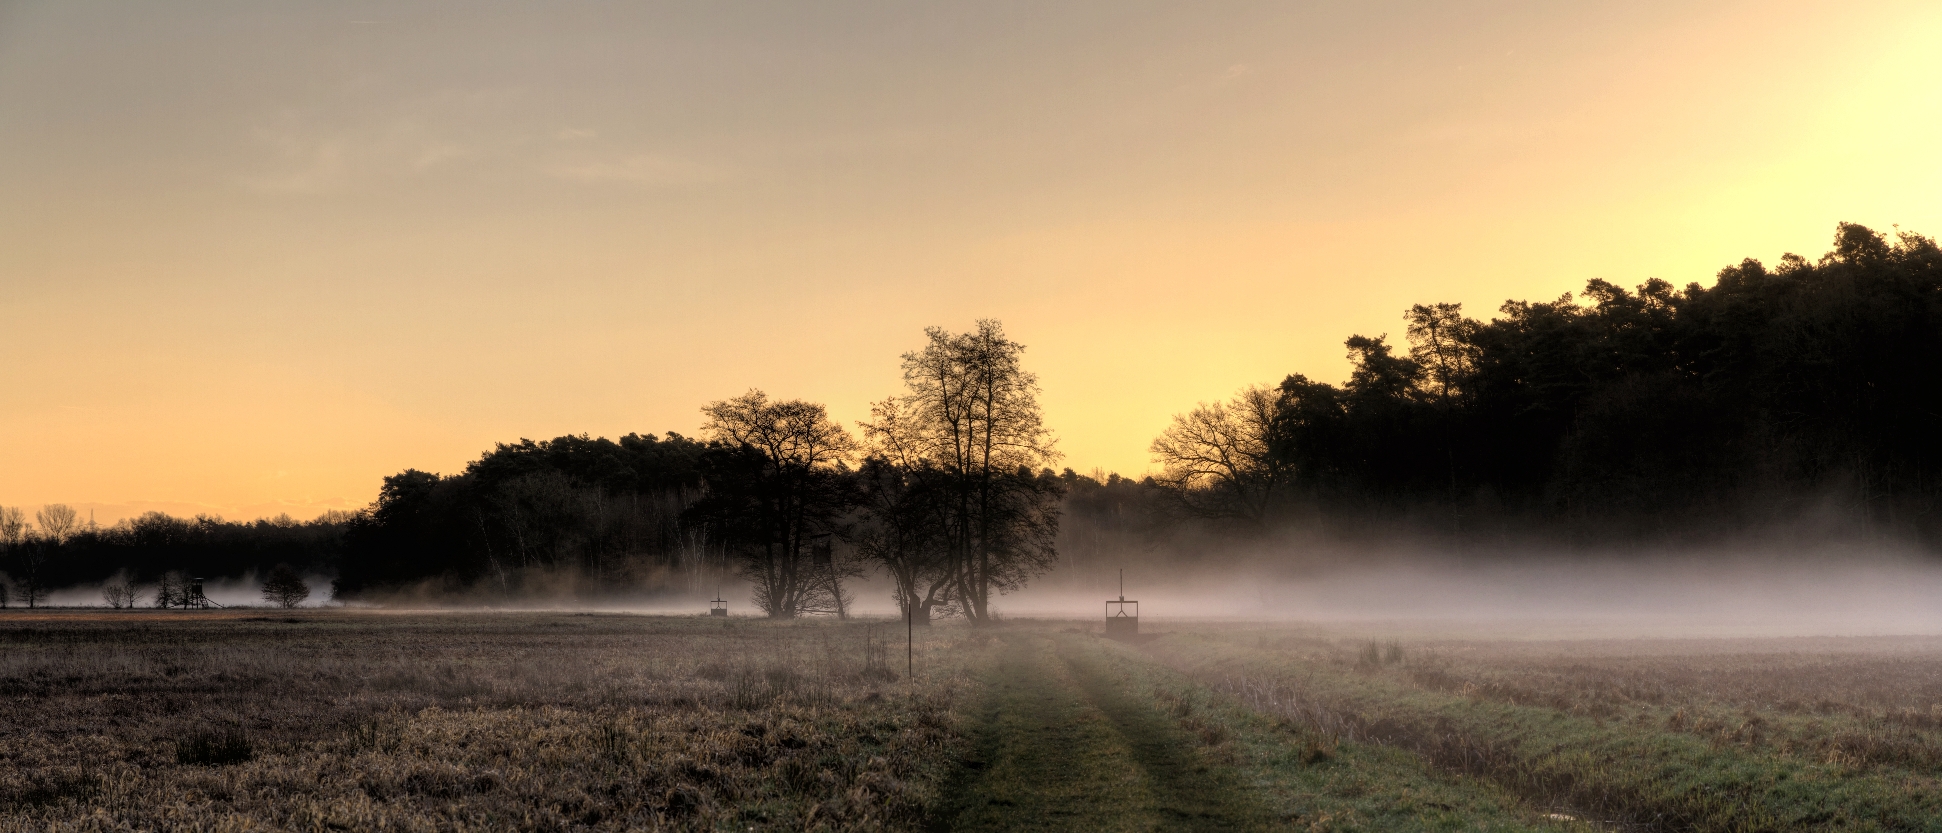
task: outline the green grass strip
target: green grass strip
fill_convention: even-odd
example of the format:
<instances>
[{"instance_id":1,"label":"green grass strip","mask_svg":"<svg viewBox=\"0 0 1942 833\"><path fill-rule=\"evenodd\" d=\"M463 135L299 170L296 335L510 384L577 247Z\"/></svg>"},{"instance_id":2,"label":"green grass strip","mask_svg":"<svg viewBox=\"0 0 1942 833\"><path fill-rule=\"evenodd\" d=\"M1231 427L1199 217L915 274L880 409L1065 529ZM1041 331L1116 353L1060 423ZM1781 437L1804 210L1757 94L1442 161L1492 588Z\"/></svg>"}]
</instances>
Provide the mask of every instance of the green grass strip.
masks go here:
<instances>
[{"instance_id":1,"label":"green grass strip","mask_svg":"<svg viewBox=\"0 0 1942 833\"><path fill-rule=\"evenodd\" d=\"M1141 695L1185 731L1202 756L1229 769L1265 807L1279 829L1323 831L1504 831L1555 830L1560 828L1493 783L1438 772L1416 755L1379 745L1341 742L1293 722L1252 710L1231 697L1160 664L1142 649L1091 637L1075 636L1067 638L1067 651L1113 669L1122 692Z\"/></svg>"},{"instance_id":2,"label":"green grass strip","mask_svg":"<svg viewBox=\"0 0 1942 833\"><path fill-rule=\"evenodd\" d=\"M1016 630L1003 634L1004 643L987 678L986 698L972 720L976 747L933 829L964 831L1007 830L1193 831L1299 830L1446 831L1546 829L1533 813L1494 785L1440 775L1411 754L1377 746L1339 745L1291 723L1253 712L1128 646L1087 636Z\"/></svg>"},{"instance_id":3,"label":"green grass strip","mask_svg":"<svg viewBox=\"0 0 1942 833\"><path fill-rule=\"evenodd\" d=\"M1261 710L1329 735L1409 749L1447 772L1490 779L1538 803L1566 807L1601 820L1658 830L1697 831L1942 831L1942 791L1934 773L1883 768L1861 771L1712 742L1660 726L1575 716L1550 708L1507 704L1418 688L1398 677L1302 660L1270 650L1236 645L1215 635L1175 634L1154 642L1149 650L1170 665Z\"/></svg>"}]
</instances>

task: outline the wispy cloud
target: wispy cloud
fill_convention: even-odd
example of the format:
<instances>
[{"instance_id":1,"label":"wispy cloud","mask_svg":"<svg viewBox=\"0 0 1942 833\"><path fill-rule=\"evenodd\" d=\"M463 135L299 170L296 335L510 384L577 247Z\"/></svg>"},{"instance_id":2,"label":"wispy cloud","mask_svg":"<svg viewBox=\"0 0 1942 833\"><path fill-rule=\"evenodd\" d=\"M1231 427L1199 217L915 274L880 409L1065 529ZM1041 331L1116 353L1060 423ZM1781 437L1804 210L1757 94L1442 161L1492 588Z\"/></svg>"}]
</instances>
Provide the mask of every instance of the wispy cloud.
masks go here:
<instances>
[{"instance_id":1,"label":"wispy cloud","mask_svg":"<svg viewBox=\"0 0 1942 833\"><path fill-rule=\"evenodd\" d=\"M368 180L419 174L479 155L476 149L412 122L402 121L356 129L325 131L313 129L297 116L288 114L258 126L253 139L260 154L255 170L237 178L244 186L264 192L305 194L339 191Z\"/></svg>"},{"instance_id":2,"label":"wispy cloud","mask_svg":"<svg viewBox=\"0 0 1942 833\"><path fill-rule=\"evenodd\" d=\"M546 171L557 178L581 182L626 184L647 187L701 184L729 179L729 171L684 158L663 154L647 153L553 165Z\"/></svg>"},{"instance_id":3,"label":"wispy cloud","mask_svg":"<svg viewBox=\"0 0 1942 833\"><path fill-rule=\"evenodd\" d=\"M674 153L630 147L626 143L609 140L593 127L564 127L502 134L488 141L464 140L469 134L458 125L436 129L419 119L324 130L313 127L314 120L293 113L266 120L256 129L253 142L257 149L256 169L237 178L246 187L265 193L316 194L379 186L382 181L421 177L441 169L475 171L492 166L555 180L640 187L664 187L702 184L731 178L731 170Z\"/></svg>"},{"instance_id":4,"label":"wispy cloud","mask_svg":"<svg viewBox=\"0 0 1942 833\"><path fill-rule=\"evenodd\" d=\"M240 177L242 184L260 191L291 193L315 193L333 190L343 183L348 172L344 142L336 139L307 139L288 134L277 134L259 130L259 138L272 148L274 161L263 166L258 172Z\"/></svg>"}]
</instances>

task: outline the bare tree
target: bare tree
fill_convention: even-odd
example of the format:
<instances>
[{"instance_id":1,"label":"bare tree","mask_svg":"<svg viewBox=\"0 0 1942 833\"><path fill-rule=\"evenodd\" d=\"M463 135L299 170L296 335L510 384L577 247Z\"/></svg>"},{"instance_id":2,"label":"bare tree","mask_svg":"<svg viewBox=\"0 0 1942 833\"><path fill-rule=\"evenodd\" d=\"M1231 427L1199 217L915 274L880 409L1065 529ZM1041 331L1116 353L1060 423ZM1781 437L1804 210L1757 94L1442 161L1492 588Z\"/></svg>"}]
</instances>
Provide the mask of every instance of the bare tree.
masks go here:
<instances>
[{"instance_id":1,"label":"bare tree","mask_svg":"<svg viewBox=\"0 0 1942 833\"><path fill-rule=\"evenodd\" d=\"M914 624L929 625L934 617L958 612L954 600L956 573L948 531L950 522L948 476L920 457L918 438L902 416L900 400L892 399L873 405L873 420L861 424L869 441L868 457L858 471L862 512L849 531L860 556L886 569L895 584L894 595L900 609Z\"/></svg>"},{"instance_id":2,"label":"bare tree","mask_svg":"<svg viewBox=\"0 0 1942 833\"><path fill-rule=\"evenodd\" d=\"M0 564L4 564L11 560L25 543L29 527L24 511L18 507L0 506ZM5 574L0 574L0 609L6 608L10 601L10 584Z\"/></svg>"},{"instance_id":3,"label":"bare tree","mask_svg":"<svg viewBox=\"0 0 1942 833\"><path fill-rule=\"evenodd\" d=\"M744 395L704 406L704 431L715 447L704 457L709 493L691 508L692 518L711 526L742 555L742 573L754 584L756 605L774 619L818 612L847 613L840 579L858 573L854 566L817 548L818 540L835 532L835 521L848 502L843 480L845 467L857 447L854 438L828 417L824 406L799 400L772 401L758 389Z\"/></svg>"},{"instance_id":4,"label":"bare tree","mask_svg":"<svg viewBox=\"0 0 1942 833\"><path fill-rule=\"evenodd\" d=\"M133 585L124 578L119 576L103 586L102 594L104 601L112 608L118 610L135 607L137 599L137 594Z\"/></svg>"},{"instance_id":5,"label":"bare tree","mask_svg":"<svg viewBox=\"0 0 1942 833\"><path fill-rule=\"evenodd\" d=\"M278 564L273 568L263 586L262 596L266 600L286 609L297 607L310 596L310 591L303 579L289 564Z\"/></svg>"},{"instance_id":6,"label":"bare tree","mask_svg":"<svg viewBox=\"0 0 1942 833\"><path fill-rule=\"evenodd\" d=\"M188 583L187 578L179 571L169 571L160 576L155 592L154 606L158 608L181 607L186 606Z\"/></svg>"},{"instance_id":7,"label":"bare tree","mask_svg":"<svg viewBox=\"0 0 1942 833\"><path fill-rule=\"evenodd\" d=\"M18 507L0 506L0 551L8 550L23 543L29 528L24 511Z\"/></svg>"},{"instance_id":8,"label":"bare tree","mask_svg":"<svg viewBox=\"0 0 1942 833\"><path fill-rule=\"evenodd\" d=\"M56 546L64 544L80 527L78 513L71 507L64 504L48 504L37 511L36 518L42 539Z\"/></svg>"},{"instance_id":9,"label":"bare tree","mask_svg":"<svg viewBox=\"0 0 1942 833\"><path fill-rule=\"evenodd\" d=\"M1175 415L1170 426L1149 446L1155 460L1163 467L1158 479L1172 487L1193 511L1204 516L1239 518L1258 524L1263 521L1277 493L1293 474L1284 447L1285 422L1279 391L1261 386L1248 386L1225 402L1201 403L1188 413Z\"/></svg>"},{"instance_id":10,"label":"bare tree","mask_svg":"<svg viewBox=\"0 0 1942 833\"><path fill-rule=\"evenodd\" d=\"M21 584L20 589L30 608L34 608L47 597L47 589L44 585L43 570L53 548L61 546L79 529L79 515L73 508L63 504L48 504L36 512L38 529L27 533L23 542L14 549L13 563L19 568Z\"/></svg>"},{"instance_id":11,"label":"bare tree","mask_svg":"<svg viewBox=\"0 0 1942 833\"><path fill-rule=\"evenodd\" d=\"M13 562L19 571L19 590L30 609L37 608L39 602L46 599L47 591L43 584L43 569L47 561L49 544L45 539L30 534L26 542L17 549Z\"/></svg>"},{"instance_id":12,"label":"bare tree","mask_svg":"<svg viewBox=\"0 0 1942 833\"><path fill-rule=\"evenodd\" d=\"M874 422L864 427L877 448L898 447L909 471L933 474L942 490L943 536L952 600L974 623L991 621L991 595L1017 589L1054 564L1060 483L1035 471L1059 458L1052 435L1043 425L1036 377L1021 366L1024 346L1005 337L1000 322L981 319L973 331L956 334L935 327L927 329L925 348L903 355L904 395L877 407Z\"/></svg>"}]
</instances>

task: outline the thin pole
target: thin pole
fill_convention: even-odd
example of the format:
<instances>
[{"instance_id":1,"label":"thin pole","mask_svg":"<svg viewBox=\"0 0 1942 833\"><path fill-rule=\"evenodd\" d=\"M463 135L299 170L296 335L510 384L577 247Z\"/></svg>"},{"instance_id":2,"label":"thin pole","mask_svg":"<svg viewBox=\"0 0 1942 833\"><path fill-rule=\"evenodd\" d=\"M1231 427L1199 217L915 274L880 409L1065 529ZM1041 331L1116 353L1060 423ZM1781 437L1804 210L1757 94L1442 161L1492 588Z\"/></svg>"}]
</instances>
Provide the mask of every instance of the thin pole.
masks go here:
<instances>
[{"instance_id":1,"label":"thin pole","mask_svg":"<svg viewBox=\"0 0 1942 833\"><path fill-rule=\"evenodd\" d=\"M914 693L914 597L906 597L907 638L907 683Z\"/></svg>"}]
</instances>

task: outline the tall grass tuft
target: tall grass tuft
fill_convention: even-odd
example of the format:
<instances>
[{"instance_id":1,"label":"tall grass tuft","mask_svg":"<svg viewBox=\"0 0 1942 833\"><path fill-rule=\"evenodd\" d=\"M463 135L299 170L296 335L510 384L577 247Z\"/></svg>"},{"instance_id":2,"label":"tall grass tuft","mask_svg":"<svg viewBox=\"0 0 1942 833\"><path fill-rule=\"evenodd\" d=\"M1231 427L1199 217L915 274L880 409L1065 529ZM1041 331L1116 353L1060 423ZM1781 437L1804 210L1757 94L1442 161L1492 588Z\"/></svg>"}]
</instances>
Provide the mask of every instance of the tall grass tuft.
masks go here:
<instances>
[{"instance_id":1,"label":"tall grass tuft","mask_svg":"<svg viewBox=\"0 0 1942 833\"><path fill-rule=\"evenodd\" d=\"M247 735L240 730L230 729L219 731L199 731L176 741L176 759L179 764L219 766L247 762L253 758L255 752Z\"/></svg>"},{"instance_id":2,"label":"tall grass tuft","mask_svg":"<svg viewBox=\"0 0 1942 833\"><path fill-rule=\"evenodd\" d=\"M1378 668L1389 665L1401 665L1405 657L1404 650L1398 642L1392 641L1385 643L1371 641L1362 648L1358 660L1358 665L1365 668Z\"/></svg>"}]
</instances>

